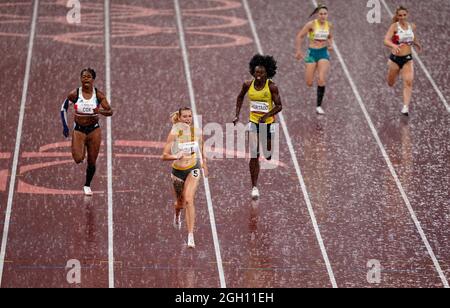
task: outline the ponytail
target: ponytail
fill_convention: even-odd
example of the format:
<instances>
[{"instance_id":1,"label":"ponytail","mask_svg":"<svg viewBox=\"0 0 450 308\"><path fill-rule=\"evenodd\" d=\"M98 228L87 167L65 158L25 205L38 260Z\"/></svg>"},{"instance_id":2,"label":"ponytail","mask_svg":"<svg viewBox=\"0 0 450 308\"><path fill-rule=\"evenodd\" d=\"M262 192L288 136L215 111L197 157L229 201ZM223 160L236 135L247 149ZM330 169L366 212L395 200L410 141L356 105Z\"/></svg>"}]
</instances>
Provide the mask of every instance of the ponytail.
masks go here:
<instances>
[{"instance_id":1,"label":"ponytail","mask_svg":"<svg viewBox=\"0 0 450 308\"><path fill-rule=\"evenodd\" d=\"M326 9L328 12L328 10L327 6L323 5L324 4L319 4L311 14L309 17L310 18L315 15L322 9Z\"/></svg>"},{"instance_id":2,"label":"ponytail","mask_svg":"<svg viewBox=\"0 0 450 308\"><path fill-rule=\"evenodd\" d=\"M188 110L191 111L191 108L187 107L182 107L177 111L170 114L170 120L172 124L175 124L180 122L181 112L184 111Z\"/></svg>"}]
</instances>

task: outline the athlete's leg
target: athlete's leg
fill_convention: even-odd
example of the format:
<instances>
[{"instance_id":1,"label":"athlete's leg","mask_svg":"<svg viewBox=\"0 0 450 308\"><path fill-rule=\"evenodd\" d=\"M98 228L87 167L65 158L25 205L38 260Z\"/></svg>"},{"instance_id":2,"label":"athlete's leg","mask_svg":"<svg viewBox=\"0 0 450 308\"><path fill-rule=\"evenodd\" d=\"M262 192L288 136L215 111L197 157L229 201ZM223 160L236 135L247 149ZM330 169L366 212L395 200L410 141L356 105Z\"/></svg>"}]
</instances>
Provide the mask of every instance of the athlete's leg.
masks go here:
<instances>
[{"instance_id":1,"label":"athlete's leg","mask_svg":"<svg viewBox=\"0 0 450 308\"><path fill-rule=\"evenodd\" d=\"M195 225L195 207L194 202L195 196L198 186L201 174L200 169L194 169L189 175L186 180L184 189L183 194L184 206L186 210L186 221L187 225L188 233L193 234Z\"/></svg>"},{"instance_id":2,"label":"athlete's leg","mask_svg":"<svg viewBox=\"0 0 450 308\"><path fill-rule=\"evenodd\" d=\"M72 156L75 162L75 163L79 164L82 163L85 157L86 137L84 133L74 130L72 134L72 147L71 145L72 152Z\"/></svg>"},{"instance_id":3,"label":"athlete's leg","mask_svg":"<svg viewBox=\"0 0 450 308\"><path fill-rule=\"evenodd\" d=\"M395 63L391 60L389 60L388 63L388 67L387 82L390 87L393 87L395 84L400 72L400 67Z\"/></svg>"},{"instance_id":4,"label":"athlete's leg","mask_svg":"<svg viewBox=\"0 0 450 308\"><path fill-rule=\"evenodd\" d=\"M314 78L315 73L317 69L317 63L306 63L305 66L305 80L306 84L308 87L312 87L313 86Z\"/></svg>"},{"instance_id":5,"label":"athlete's leg","mask_svg":"<svg viewBox=\"0 0 450 308\"><path fill-rule=\"evenodd\" d=\"M250 131L248 137L249 135L249 143L251 156L249 166L252 184L252 187L257 187L257 184L260 170L259 155L259 140L258 133L256 132Z\"/></svg>"},{"instance_id":6,"label":"athlete's leg","mask_svg":"<svg viewBox=\"0 0 450 308\"><path fill-rule=\"evenodd\" d=\"M101 143L101 129L97 128L88 135L86 140L87 150L87 158L88 164L86 174L86 181L85 186L90 187L93 178L96 171L96 162L99 154Z\"/></svg>"},{"instance_id":7,"label":"athlete's leg","mask_svg":"<svg viewBox=\"0 0 450 308\"><path fill-rule=\"evenodd\" d=\"M325 92L325 88L327 80L330 64L329 60L323 59L318 62L317 68L318 74L318 78L317 99L317 105L319 108L322 104L323 99Z\"/></svg>"},{"instance_id":8,"label":"athlete's leg","mask_svg":"<svg viewBox=\"0 0 450 308\"><path fill-rule=\"evenodd\" d=\"M401 72L401 74L403 81L403 101L405 106L409 106L410 105L413 89L414 72L414 68L413 61L408 61L404 66Z\"/></svg>"}]
</instances>

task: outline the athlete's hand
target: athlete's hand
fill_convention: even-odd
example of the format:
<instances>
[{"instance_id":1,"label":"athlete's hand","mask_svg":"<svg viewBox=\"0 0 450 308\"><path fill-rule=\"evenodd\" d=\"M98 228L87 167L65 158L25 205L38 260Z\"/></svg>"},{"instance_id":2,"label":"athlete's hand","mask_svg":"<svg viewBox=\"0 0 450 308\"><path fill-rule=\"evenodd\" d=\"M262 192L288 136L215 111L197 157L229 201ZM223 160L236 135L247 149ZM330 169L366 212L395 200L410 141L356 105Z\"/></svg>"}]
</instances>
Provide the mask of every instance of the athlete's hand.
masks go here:
<instances>
[{"instance_id":1,"label":"athlete's hand","mask_svg":"<svg viewBox=\"0 0 450 308\"><path fill-rule=\"evenodd\" d=\"M296 56L295 56L297 60L302 60L304 57L304 53L302 51L298 51L297 53L296 51Z\"/></svg>"},{"instance_id":2,"label":"athlete's hand","mask_svg":"<svg viewBox=\"0 0 450 308\"><path fill-rule=\"evenodd\" d=\"M418 43L414 43L414 45L417 49L417 52L420 53L422 52L422 46Z\"/></svg>"},{"instance_id":3,"label":"athlete's hand","mask_svg":"<svg viewBox=\"0 0 450 308\"><path fill-rule=\"evenodd\" d=\"M93 109L93 113L95 114L99 114L100 112L100 111L99 107L95 107L97 108Z\"/></svg>"},{"instance_id":4,"label":"athlete's hand","mask_svg":"<svg viewBox=\"0 0 450 308\"><path fill-rule=\"evenodd\" d=\"M186 152L181 151L177 153L176 156L176 160L180 160L184 159L192 157L191 156L191 155L184 153Z\"/></svg>"},{"instance_id":5,"label":"athlete's hand","mask_svg":"<svg viewBox=\"0 0 450 308\"><path fill-rule=\"evenodd\" d=\"M233 121L232 121L234 125L235 127L236 125L239 121L239 117L235 117Z\"/></svg>"},{"instance_id":6,"label":"athlete's hand","mask_svg":"<svg viewBox=\"0 0 450 308\"><path fill-rule=\"evenodd\" d=\"M259 119L259 123L265 123L267 119L268 118L264 116Z\"/></svg>"},{"instance_id":7,"label":"athlete's hand","mask_svg":"<svg viewBox=\"0 0 450 308\"><path fill-rule=\"evenodd\" d=\"M204 163L203 166L203 173L205 178L207 178L209 174L207 165Z\"/></svg>"},{"instance_id":8,"label":"athlete's hand","mask_svg":"<svg viewBox=\"0 0 450 308\"><path fill-rule=\"evenodd\" d=\"M66 139L69 135L69 128L65 125L64 124L63 133L63 134Z\"/></svg>"},{"instance_id":9,"label":"athlete's hand","mask_svg":"<svg viewBox=\"0 0 450 308\"><path fill-rule=\"evenodd\" d=\"M332 46L328 46L328 50L329 52L333 52L334 50Z\"/></svg>"},{"instance_id":10,"label":"athlete's hand","mask_svg":"<svg viewBox=\"0 0 450 308\"><path fill-rule=\"evenodd\" d=\"M400 46L396 45L396 46L392 48L392 54L397 55L400 51Z\"/></svg>"}]
</instances>

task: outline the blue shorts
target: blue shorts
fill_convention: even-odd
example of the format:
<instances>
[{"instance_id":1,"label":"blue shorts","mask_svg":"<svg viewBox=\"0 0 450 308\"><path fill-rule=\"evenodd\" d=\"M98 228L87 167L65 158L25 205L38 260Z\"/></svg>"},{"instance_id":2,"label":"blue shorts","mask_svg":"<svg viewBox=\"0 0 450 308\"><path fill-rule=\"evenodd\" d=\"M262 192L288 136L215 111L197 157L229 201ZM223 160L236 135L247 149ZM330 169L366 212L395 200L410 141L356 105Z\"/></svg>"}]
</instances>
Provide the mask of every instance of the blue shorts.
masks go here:
<instances>
[{"instance_id":1,"label":"blue shorts","mask_svg":"<svg viewBox=\"0 0 450 308\"><path fill-rule=\"evenodd\" d=\"M320 61L321 60L330 60L329 52L328 51L328 47L324 47L324 48L317 49L309 48L306 56L304 60L306 64L307 63L316 63Z\"/></svg>"}]
</instances>

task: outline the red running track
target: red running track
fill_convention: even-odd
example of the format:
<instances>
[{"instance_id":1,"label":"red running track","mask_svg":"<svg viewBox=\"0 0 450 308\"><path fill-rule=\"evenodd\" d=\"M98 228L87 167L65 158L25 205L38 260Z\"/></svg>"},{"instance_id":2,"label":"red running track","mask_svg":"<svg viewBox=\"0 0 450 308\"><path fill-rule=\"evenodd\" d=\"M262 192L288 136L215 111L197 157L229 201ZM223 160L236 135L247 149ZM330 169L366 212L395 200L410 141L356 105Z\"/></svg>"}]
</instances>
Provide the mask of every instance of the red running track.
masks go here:
<instances>
[{"instance_id":1,"label":"red running track","mask_svg":"<svg viewBox=\"0 0 450 308\"><path fill-rule=\"evenodd\" d=\"M248 0L263 51L278 59L279 70L275 80L281 90L285 118L318 225L338 287L442 287L443 283L417 229L360 108L338 58L334 54L325 103L326 117L317 117L314 113L315 90L306 88L303 79L303 65L294 59L295 34L313 9L312 2L276 1L262 5L258 1ZM182 105L190 104L173 3L169 1L115 1L111 7L111 66L112 104L117 114L112 118L113 154L113 176L114 286L119 287L219 287L220 283L204 188L200 184L196 200L197 211L196 250L186 250L186 231L176 232L172 226L172 195L169 178L170 166L157 159L170 127L168 115ZM108 287L108 214L106 156L100 157L93 187L98 193L90 200L76 193L83 184L85 167L70 163L70 150L63 140L58 112L65 93L78 85L78 72L85 66L95 67L98 74L97 88L105 90L105 58L103 26L103 2L96 1L84 7L81 26L67 25L64 0L40 3L15 189L1 287ZM418 64L411 117L407 120L399 118L401 88L389 89L385 83L387 51L381 44L390 18L383 8L382 24L367 24L365 2L335 0L330 3L330 18L336 26L336 42L403 188L447 280L449 276L449 132L448 113ZM227 287L332 287L285 136L280 134L280 159L284 166L262 172L260 182L262 197L258 203L251 202L248 164L245 159L211 159L209 181ZM180 2L197 108L205 123L217 122L223 128L233 118L235 99L243 80L249 78L248 61L257 50L244 7L240 1L186 1ZM9 77L0 86L7 99L2 104L0 174L0 222L3 226L14 147L32 11L32 3L2 3L11 22L0 22L1 45L16 47L0 60ZM409 0L407 4L426 48L421 58L444 95L449 98L447 62L434 47L433 38L447 21L437 13L438 3L433 1L425 7L419 0ZM81 260L82 284L70 285L66 279L66 264L69 259ZM381 285L367 282L367 261L377 259L383 267ZM106 143L106 121L102 120L103 139ZM391 10L399 3L386 1Z\"/></svg>"}]
</instances>

